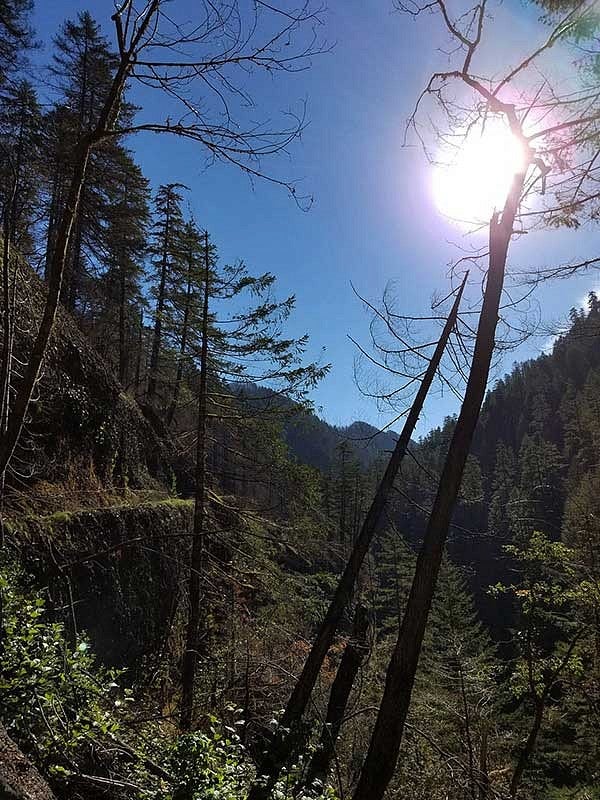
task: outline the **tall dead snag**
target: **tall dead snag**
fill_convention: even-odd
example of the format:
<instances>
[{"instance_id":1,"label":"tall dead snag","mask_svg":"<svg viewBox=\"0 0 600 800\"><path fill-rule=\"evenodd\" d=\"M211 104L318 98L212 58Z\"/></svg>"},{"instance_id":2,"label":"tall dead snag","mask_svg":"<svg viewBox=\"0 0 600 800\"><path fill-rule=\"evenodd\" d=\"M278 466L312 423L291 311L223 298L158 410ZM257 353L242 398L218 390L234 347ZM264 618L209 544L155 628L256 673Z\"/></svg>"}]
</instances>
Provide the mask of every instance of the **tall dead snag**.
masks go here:
<instances>
[{"instance_id":1,"label":"tall dead snag","mask_svg":"<svg viewBox=\"0 0 600 800\"><path fill-rule=\"evenodd\" d=\"M195 503L189 583L189 605L186 638L186 647L183 660L182 681L182 696L180 725L183 730L190 730L193 718L194 688L200 642L201 582L204 570L206 526L206 467L207 445L208 345L210 282L210 257L208 233L205 233L205 254L204 287L202 315L202 334L200 364L200 374L196 460L196 480Z\"/></svg>"},{"instance_id":2,"label":"tall dead snag","mask_svg":"<svg viewBox=\"0 0 600 800\"><path fill-rule=\"evenodd\" d=\"M470 373L460 414L455 428L417 564L398 639L387 673L384 693L367 754L353 800L381 800L395 770L429 612L436 586L448 531L487 384L495 340L508 248L513 232L513 226L520 202L529 160L524 169L515 176L502 213L495 213L490 223L489 242L489 269Z\"/></svg>"},{"instance_id":3,"label":"tall dead snag","mask_svg":"<svg viewBox=\"0 0 600 800\"><path fill-rule=\"evenodd\" d=\"M467 278L466 274L456 295L453 305L431 359L428 365L403 428L353 547L330 604L283 713L278 730L269 744L266 754L258 769L258 780L248 793L248 800L267 800L287 760L296 746L297 730L304 714L327 652L331 646L344 611L352 595L353 589L374 536L379 526L395 480L409 444L427 396L458 316L458 311Z\"/></svg>"},{"instance_id":4,"label":"tall dead snag","mask_svg":"<svg viewBox=\"0 0 600 800\"><path fill-rule=\"evenodd\" d=\"M364 604L358 604L354 616L351 637L345 648L332 685L325 719L318 746L310 761L305 775L297 787L298 793L303 786L310 787L317 782L324 784L334 755L337 741L344 719L352 688L369 648L369 636L370 615Z\"/></svg>"},{"instance_id":5,"label":"tall dead snag","mask_svg":"<svg viewBox=\"0 0 600 800\"><path fill-rule=\"evenodd\" d=\"M6 434L8 423L8 415L13 357L15 299L14 294L16 286L16 272L11 278L11 207L14 203L14 189L12 196L3 211L2 272L2 307L1 311L2 325L2 351L0 369L0 439ZM4 544L4 525L2 504L5 478L4 470L0 475L0 546Z\"/></svg>"}]
</instances>

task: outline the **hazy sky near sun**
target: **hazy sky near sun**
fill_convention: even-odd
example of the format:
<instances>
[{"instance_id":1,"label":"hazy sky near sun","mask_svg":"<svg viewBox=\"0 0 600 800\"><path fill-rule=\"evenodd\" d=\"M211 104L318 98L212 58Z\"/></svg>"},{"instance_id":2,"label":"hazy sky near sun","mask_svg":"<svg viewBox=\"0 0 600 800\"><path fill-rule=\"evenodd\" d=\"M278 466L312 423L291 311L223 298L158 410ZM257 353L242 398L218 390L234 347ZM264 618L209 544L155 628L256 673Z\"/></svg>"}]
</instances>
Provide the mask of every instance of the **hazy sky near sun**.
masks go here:
<instances>
[{"instance_id":1,"label":"hazy sky near sun","mask_svg":"<svg viewBox=\"0 0 600 800\"><path fill-rule=\"evenodd\" d=\"M458 253L452 242L469 245L462 230L443 218L433 204L431 170L418 146L401 147L406 119L434 67L448 64L443 49L448 41L435 17L416 20L392 11L392 0L330 0L323 35L336 45L330 53L315 58L312 69L289 77L257 76L252 92L258 106L254 117L276 119L279 112L307 100L310 125L292 149L292 160L275 163L275 171L284 176L302 178L301 190L314 195L312 210L303 214L281 189L258 181L254 187L234 168L217 165L206 169L198 147L159 137L144 136L130 142L154 188L162 182L182 181L192 189L190 200L199 224L209 229L225 260L243 258L251 269L276 273L281 294L295 293L298 305L290 328L294 334L310 333L313 356L326 346L324 357L335 366L313 397L327 420L340 425L359 418L381 425L387 420L355 387L353 373L354 348L347 335L367 341L369 319L351 290L351 281L361 293L376 301L389 281L394 281L399 307L411 314L427 311L433 291L447 292L447 264ZM512 1L503 6L500 19L491 25L487 60L500 71L516 61L528 43L542 41L546 32L536 21L536 10ZM521 267L549 264L592 253L596 231L558 232L522 236L514 245L510 262ZM63 19L88 8L112 39L110 0L36 2L35 23L39 38L49 42ZM592 274L542 288L537 296L547 321L562 317L585 296L588 289L600 286L600 277ZM456 402L446 393L431 398L419 429L422 434L456 409ZM508 356L499 369L509 369L512 362L538 354L548 342L543 335ZM192 18L195 0L175 0L173 14L182 6ZM49 58L49 48L35 57L38 64Z\"/></svg>"}]
</instances>

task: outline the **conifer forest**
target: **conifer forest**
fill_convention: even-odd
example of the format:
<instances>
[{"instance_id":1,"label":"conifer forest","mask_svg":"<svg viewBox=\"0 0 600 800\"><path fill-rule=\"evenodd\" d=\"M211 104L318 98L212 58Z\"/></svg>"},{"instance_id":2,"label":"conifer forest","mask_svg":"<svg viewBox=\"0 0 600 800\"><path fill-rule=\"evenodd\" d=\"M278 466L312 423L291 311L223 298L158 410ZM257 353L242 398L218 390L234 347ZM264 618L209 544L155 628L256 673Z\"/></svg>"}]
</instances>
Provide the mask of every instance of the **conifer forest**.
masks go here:
<instances>
[{"instance_id":1,"label":"conifer forest","mask_svg":"<svg viewBox=\"0 0 600 800\"><path fill-rule=\"evenodd\" d=\"M600 22L597 0L184 0L0 0L0 800L600 800Z\"/></svg>"}]
</instances>

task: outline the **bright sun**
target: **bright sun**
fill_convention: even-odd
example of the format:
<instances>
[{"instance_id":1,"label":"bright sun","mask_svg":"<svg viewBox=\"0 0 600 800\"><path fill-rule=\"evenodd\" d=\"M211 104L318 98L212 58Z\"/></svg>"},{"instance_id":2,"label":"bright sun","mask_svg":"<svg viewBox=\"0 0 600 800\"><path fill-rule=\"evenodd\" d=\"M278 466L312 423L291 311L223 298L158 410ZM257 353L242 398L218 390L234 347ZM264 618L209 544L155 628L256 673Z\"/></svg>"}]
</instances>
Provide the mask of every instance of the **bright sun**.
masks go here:
<instances>
[{"instance_id":1,"label":"bright sun","mask_svg":"<svg viewBox=\"0 0 600 800\"><path fill-rule=\"evenodd\" d=\"M488 118L483 126L475 127L465 136L457 153L445 163L436 165L433 176L433 193L437 207L444 215L465 223L487 223L495 209L501 209L507 196L513 176L523 167L524 155L522 147L501 118Z\"/></svg>"}]
</instances>

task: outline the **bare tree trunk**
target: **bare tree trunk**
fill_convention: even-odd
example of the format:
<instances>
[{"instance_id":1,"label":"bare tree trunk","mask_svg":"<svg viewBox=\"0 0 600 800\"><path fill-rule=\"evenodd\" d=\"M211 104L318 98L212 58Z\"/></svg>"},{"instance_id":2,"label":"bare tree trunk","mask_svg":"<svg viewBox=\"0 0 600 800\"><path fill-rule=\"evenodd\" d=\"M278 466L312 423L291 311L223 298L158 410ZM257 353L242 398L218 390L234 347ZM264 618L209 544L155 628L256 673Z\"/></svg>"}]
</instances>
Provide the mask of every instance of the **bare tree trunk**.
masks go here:
<instances>
[{"instance_id":1,"label":"bare tree trunk","mask_svg":"<svg viewBox=\"0 0 600 800\"><path fill-rule=\"evenodd\" d=\"M66 281L67 285L63 296L63 302L70 312L74 313L81 293L81 289L83 270L82 258L83 242L83 220L80 205L84 202L85 182L85 177L81 189L78 209L75 218L74 224L75 234L73 242L72 254L70 260L70 270Z\"/></svg>"},{"instance_id":2,"label":"bare tree trunk","mask_svg":"<svg viewBox=\"0 0 600 800\"><path fill-rule=\"evenodd\" d=\"M182 701L180 727L185 731L191 728L193 718L194 698L194 688L198 659L200 624L201 582L203 575L206 544L206 480L207 476L206 461L207 451L208 335L210 264L208 232L205 236L205 260L204 293L202 319L202 343L201 348L196 461L196 488L189 584L189 609L186 636L186 649L184 654L182 676Z\"/></svg>"},{"instance_id":3,"label":"bare tree trunk","mask_svg":"<svg viewBox=\"0 0 600 800\"><path fill-rule=\"evenodd\" d=\"M183 375L184 360L187 347L188 331L189 325L190 307L192 299L192 260L193 256L191 252L188 255L188 268L186 292L186 302L183 319L176 379L171 402L167 416L167 427L171 427L177 407L177 406Z\"/></svg>"},{"instance_id":4,"label":"bare tree trunk","mask_svg":"<svg viewBox=\"0 0 600 800\"><path fill-rule=\"evenodd\" d=\"M127 382L128 352L126 345L126 297L125 274L123 267L121 265L119 279L119 369L118 371L120 384L125 387Z\"/></svg>"},{"instance_id":5,"label":"bare tree trunk","mask_svg":"<svg viewBox=\"0 0 600 800\"><path fill-rule=\"evenodd\" d=\"M324 660L333 640L340 620L349 601L365 557L380 523L397 474L404 457L451 333L456 322L460 302L466 281L466 275L456 297L403 428L352 549L325 617L320 626L312 646L286 706L279 728L258 768L258 775L267 778L251 787L247 800L267 800L286 761L293 751L297 727L305 711Z\"/></svg>"},{"instance_id":6,"label":"bare tree trunk","mask_svg":"<svg viewBox=\"0 0 600 800\"><path fill-rule=\"evenodd\" d=\"M464 736L467 749L469 770L469 793L471 800L475 800L477 781L478 779L475 774L475 756L472 733L471 717L468 700L463 666L460 649L457 649L456 655L459 679L461 700L464 717Z\"/></svg>"},{"instance_id":7,"label":"bare tree trunk","mask_svg":"<svg viewBox=\"0 0 600 800\"><path fill-rule=\"evenodd\" d=\"M479 776L478 780L479 792L478 796L479 800L488 800L490 793L490 782L488 770L488 733L487 724L484 724L481 734L480 748L479 767Z\"/></svg>"},{"instance_id":8,"label":"bare tree trunk","mask_svg":"<svg viewBox=\"0 0 600 800\"><path fill-rule=\"evenodd\" d=\"M429 612L436 586L449 526L486 389L495 342L495 335L503 286L507 254L525 177L523 172L515 176L501 216L495 212L490 223L489 244L489 269L471 369L461 410L446 459L421 550L418 557L411 589L395 649L387 673L384 693L366 757L353 800L381 800L394 773L398 757Z\"/></svg>"},{"instance_id":9,"label":"bare tree trunk","mask_svg":"<svg viewBox=\"0 0 600 800\"><path fill-rule=\"evenodd\" d=\"M52 256L55 246L57 218L59 215L62 181L61 166L60 160L56 166L52 182L52 191L49 209L47 237L46 242L46 250L44 264L44 279L49 282L51 272Z\"/></svg>"},{"instance_id":10,"label":"bare tree trunk","mask_svg":"<svg viewBox=\"0 0 600 800\"><path fill-rule=\"evenodd\" d=\"M368 650L368 632L370 616L364 605L359 604L355 612L351 637L346 646L332 685L325 721L318 746L310 761L306 774L296 788L296 794L305 786L310 787L316 781L325 782L334 753L337 741L344 719L349 698L354 682Z\"/></svg>"},{"instance_id":11,"label":"bare tree trunk","mask_svg":"<svg viewBox=\"0 0 600 800\"><path fill-rule=\"evenodd\" d=\"M170 201L168 201L165 220L165 225L160 277L155 315L155 320L152 345L149 368L149 378L147 396L150 401L156 393L160 354L162 339L162 325L165 303L165 292L168 261L168 252L170 236Z\"/></svg>"},{"instance_id":12,"label":"bare tree trunk","mask_svg":"<svg viewBox=\"0 0 600 800\"><path fill-rule=\"evenodd\" d=\"M545 707L545 702L546 696L545 693L539 698L535 700L535 708L532 726L526 741L520 753L510 784L510 796L511 800L515 800L522 780L525 769L535 749L537 740L542 724Z\"/></svg>"},{"instance_id":13,"label":"bare tree trunk","mask_svg":"<svg viewBox=\"0 0 600 800\"><path fill-rule=\"evenodd\" d=\"M141 365L143 356L144 346L143 336L144 328L144 313L142 307L140 311L138 337L138 350L137 354L135 374L134 394L137 399L140 393L141 379Z\"/></svg>"},{"instance_id":14,"label":"bare tree trunk","mask_svg":"<svg viewBox=\"0 0 600 800\"><path fill-rule=\"evenodd\" d=\"M2 273L2 360L0 366L0 436L4 437L8 428L11 379L12 369L14 333L14 315L15 311L14 296L15 287L14 278L11 286L10 266L11 260L11 208L14 204L14 193L17 186L13 186L13 191L10 199L7 203L3 216ZM0 476L0 546L4 546L4 518L3 507L6 470ZM0 628L3 622L0 613Z\"/></svg>"}]
</instances>

